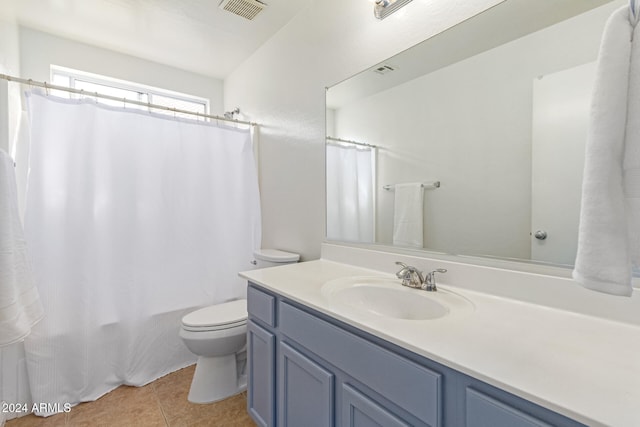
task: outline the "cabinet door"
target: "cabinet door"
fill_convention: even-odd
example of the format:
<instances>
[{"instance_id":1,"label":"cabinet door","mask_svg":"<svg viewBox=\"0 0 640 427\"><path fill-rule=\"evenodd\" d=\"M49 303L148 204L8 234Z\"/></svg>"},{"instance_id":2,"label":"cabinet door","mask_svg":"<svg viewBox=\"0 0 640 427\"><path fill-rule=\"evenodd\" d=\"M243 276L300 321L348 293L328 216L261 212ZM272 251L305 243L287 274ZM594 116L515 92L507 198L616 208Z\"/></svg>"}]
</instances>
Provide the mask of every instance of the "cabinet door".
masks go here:
<instances>
[{"instance_id":1,"label":"cabinet door","mask_svg":"<svg viewBox=\"0 0 640 427\"><path fill-rule=\"evenodd\" d=\"M248 411L258 426L263 427L275 427L275 336L252 321L248 321L247 351L248 373L247 402Z\"/></svg>"},{"instance_id":2,"label":"cabinet door","mask_svg":"<svg viewBox=\"0 0 640 427\"><path fill-rule=\"evenodd\" d=\"M550 427L552 426L502 402L490 397L468 387L466 393L466 427Z\"/></svg>"},{"instance_id":3,"label":"cabinet door","mask_svg":"<svg viewBox=\"0 0 640 427\"><path fill-rule=\"evenodd\" d=\"M341 425L344 427L408 427L411 426L398 418L386 409L370 399L348 384L343 384L342 391L342 404Z\"/></svg>"},{"instance_id":4,"label":"cabinet door","mask_svg":"<svg viewBox=\"0 0 640 427\"><path fill-rule=\"evenodd\" d=\"M333 426L334 416L334 375L309 358L299 352L284 342L280 342L280 369L279 406L278 425L284 427L315 427Z\"/></svg>"}]
</instances>

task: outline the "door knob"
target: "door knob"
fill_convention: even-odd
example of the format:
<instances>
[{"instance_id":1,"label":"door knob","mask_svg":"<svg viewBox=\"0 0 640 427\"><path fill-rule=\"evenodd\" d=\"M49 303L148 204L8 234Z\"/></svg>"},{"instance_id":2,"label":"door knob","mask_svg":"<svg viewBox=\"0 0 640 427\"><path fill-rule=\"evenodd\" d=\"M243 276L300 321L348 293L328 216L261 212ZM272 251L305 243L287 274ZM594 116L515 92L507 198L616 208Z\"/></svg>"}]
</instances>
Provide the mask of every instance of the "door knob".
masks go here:
<instances>
[{"instance_id":1,"label":"door knob","mask_svg":"<svg viewBox=\"0 0 640 427\"><path fill-rule=\"evenodd\" d=\"M534 237L539 240L545 240L547 237L547 232L543 230L538 230L534 233Z\"/></svg>"}]
</instances>

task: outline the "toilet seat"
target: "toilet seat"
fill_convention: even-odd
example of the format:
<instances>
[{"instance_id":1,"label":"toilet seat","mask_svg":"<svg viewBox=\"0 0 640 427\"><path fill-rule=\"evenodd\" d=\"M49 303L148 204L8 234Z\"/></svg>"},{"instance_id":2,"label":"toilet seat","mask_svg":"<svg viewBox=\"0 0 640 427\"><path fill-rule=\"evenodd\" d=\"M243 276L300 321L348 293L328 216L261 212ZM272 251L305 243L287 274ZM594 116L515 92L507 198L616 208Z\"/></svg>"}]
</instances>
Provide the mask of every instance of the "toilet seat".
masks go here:
<instances>
[{"instance_id":1,"label":"toilet seat","mask_svg":"<svg viewBox=\"0 0 640 427\"><path fill-rule=\"evenodd\" d=\"M205 307L185 315L182 319L182 326L185 330L197 332L200 331L211 331L235 328L245 326L247 322L247 303L245 299L242 299Z\"/></svg>"}]
</instances>

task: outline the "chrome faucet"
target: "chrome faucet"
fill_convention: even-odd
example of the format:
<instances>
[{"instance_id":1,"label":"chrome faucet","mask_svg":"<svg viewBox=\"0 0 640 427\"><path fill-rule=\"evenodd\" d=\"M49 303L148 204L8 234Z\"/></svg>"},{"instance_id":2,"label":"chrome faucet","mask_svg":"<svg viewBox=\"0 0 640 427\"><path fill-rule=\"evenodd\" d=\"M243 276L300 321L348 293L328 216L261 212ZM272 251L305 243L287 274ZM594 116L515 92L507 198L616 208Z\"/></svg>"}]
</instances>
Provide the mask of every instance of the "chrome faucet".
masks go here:
<instances>
[{"instance_id":1,"label":"chrome faucet","mask_svg":"<svg viewBox=\"0 0 640 427\"><path fill-rule=\"evenodd\" d=\"M435 273L444 273L448 271L445 269L437 269L430 272L425 276L417 268L401 262L396 262L396 265L403 267L396 274L397 278L402 279L402 285L413 288L421 289L427 291L433 292L437 291Z\"/></svg>"}]
</instances>

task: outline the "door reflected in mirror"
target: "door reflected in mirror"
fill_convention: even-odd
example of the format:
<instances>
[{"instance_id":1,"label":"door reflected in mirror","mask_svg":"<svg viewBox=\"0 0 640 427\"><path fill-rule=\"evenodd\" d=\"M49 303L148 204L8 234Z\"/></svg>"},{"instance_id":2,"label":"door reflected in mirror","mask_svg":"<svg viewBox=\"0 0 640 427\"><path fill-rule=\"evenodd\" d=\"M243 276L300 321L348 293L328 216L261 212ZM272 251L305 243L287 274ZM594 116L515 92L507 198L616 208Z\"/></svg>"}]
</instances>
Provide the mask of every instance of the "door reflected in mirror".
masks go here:
<instances>
[{"instance_id":1,"label":"door reflected in mirror","mask_svg":"<svg viewBox=\"0 0 640 427\"><path fill-rule=\"evenodd\" d=\"M585 143L596 60L605 22L614 10L629 3L624 0L535 0L508 0L327 90L327 236L328 240L393 245L399 233L420 238L396 240L395 246L414 247L443 253L529 261L570 266L575 260ZM438 180L440 187L428 186ZM415 185L426 184L419 191Z\"/></svg>"}]
</instances>

